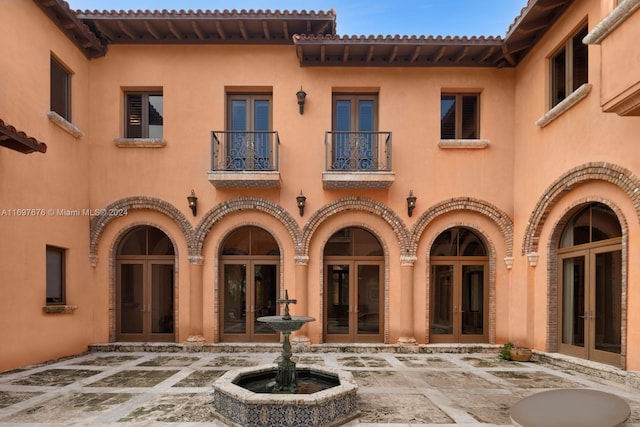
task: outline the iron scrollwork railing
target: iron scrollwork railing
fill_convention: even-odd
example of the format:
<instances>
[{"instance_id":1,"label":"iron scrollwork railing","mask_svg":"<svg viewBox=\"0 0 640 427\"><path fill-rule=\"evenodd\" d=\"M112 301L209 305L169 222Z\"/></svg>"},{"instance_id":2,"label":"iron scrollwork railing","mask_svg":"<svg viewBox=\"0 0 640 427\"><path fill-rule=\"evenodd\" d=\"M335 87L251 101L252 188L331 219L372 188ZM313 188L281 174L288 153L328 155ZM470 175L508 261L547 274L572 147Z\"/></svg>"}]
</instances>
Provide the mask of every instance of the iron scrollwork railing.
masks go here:
<instances>
[{"instance_id":1,"label":"iron scrollwork railing","mask_svg":"<svg viewBox=\"0 0 640 427\"><path fill-rule=\"evenodd\" d=\"M391 132L351 131L327 131L325 137L325 146L326 170L331 171L391 171Z\"/></svg>"},{"instance_id":2,"label":"iron scrollwork railing","mask_svg":"<svg viewBox=\"0 0 640 427\"><path fill-rule=\"evenodd\" d=\"M278 155L279 139L277 131L212 131L212 170L245 171L273 171L278 170Z\"/></svg>"}]
</instances>

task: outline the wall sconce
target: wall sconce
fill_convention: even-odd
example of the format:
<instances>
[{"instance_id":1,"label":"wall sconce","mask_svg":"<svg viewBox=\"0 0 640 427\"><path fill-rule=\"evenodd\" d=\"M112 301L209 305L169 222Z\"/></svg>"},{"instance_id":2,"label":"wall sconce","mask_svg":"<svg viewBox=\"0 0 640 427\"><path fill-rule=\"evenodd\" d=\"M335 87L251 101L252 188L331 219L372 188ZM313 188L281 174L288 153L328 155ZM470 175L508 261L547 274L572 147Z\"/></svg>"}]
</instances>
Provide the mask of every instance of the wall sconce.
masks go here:
<instances>
[{"instance_id":1,"label":"wall sconce","mask_svg":"<svg viewBox=\"0 0 640 427\"><path fill-rule=\"evenodd\" d=\"M301 190L300 195L299 194L296 198L297 202L297 205L299 209L300 216L303 216L304 214L304 210L306 199Z\"/></svg>"},{"instance_id":2,"label":"wall sconce","mask_svg":"<svg viewBox=\"0 0 640 427\"><path fill-rule=\"evenodd\" d=\"M187 197L188 201L188 205L191 210L194 216L198 215L197 214L197 202L198 198L196 197L193 189L192 188L190 196Z\"/></svg>"},{"instance_id":3,"label":"wall sconce","mask_svg":"<svg viewBox=\"0 0 640 427\"><path fill-rule=\"evenodd\" d=\"M301 85L301 89L296 93L298 105L299 105L299 113L302 115L304 113L304 109L305 99L307 94L303 90Z\"/></svg>"},{"instance_id":4,"label":"wall sconce","mask_svg":"<svg viewBox=\"0 0 640 427\"><path fill-rule=\"evenodd\" d=\"M407 212L409 217L411 217L412 213L415 208L417 197L415 197L411 189L409 195L406 199L407 203Z\"/></svg>"}]
</instances>

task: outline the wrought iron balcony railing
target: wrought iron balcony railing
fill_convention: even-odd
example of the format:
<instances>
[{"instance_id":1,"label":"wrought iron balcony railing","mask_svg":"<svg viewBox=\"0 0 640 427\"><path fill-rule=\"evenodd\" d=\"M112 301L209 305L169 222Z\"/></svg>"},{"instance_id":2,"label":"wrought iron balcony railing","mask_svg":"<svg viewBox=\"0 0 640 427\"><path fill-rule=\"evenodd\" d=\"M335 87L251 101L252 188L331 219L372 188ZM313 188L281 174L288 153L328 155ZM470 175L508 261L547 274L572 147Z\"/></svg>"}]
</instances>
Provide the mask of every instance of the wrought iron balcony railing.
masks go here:
<instances>
[{"instance_id":1,"label":"wrought iron balcony railing","mask_svg":"<svg viewBox=\"0 0 640 427\"><path fill-rule=\"evenodd\" d=\"M325 162L327 171L360 172L391 171L392 150L392 143L391 132L347 131L327 131L325 135Z\"/></svg>"},{"instance_id":2,"label":"wrought iron balcony railing","mask_svg":"<svg viewBox=\"0 0 640 427\"><path fill-rule=\"evenodd\" d=\"M211 149L212 163L212 171L278 171L278 159L279 139L277 131L212 131L212 144Z\"/></svg>"}]
</instances>

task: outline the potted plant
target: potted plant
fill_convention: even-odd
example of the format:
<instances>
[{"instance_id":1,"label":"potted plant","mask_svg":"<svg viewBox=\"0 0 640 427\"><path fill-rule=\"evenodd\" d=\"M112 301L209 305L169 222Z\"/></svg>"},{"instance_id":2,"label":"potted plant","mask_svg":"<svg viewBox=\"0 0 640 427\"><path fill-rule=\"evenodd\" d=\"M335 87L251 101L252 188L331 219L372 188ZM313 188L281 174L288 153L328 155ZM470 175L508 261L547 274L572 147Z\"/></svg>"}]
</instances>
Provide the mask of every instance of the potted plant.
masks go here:
<instances>
[{"instance_id":1,"label":"potted plant","mask_svg":"<svg viewBox=\"0 0 640 427\"><path fill-rule=\"evenodd\" d=\"M506 360L510 360L522 362L525 362L530 360L532 356L532 349L525 347L519 347L511 342L508 342L503 345L499 355L502 359Z\"/></svg>"}]
</instances>

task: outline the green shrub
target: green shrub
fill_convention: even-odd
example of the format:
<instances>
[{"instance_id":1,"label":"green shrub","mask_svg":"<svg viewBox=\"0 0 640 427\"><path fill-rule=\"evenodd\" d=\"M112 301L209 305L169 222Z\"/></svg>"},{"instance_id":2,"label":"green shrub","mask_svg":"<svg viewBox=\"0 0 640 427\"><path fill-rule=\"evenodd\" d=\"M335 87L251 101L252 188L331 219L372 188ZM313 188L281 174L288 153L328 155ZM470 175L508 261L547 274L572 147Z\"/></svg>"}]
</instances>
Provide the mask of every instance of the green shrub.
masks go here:
<instances>
[{"instance_id":1,"label":"green shrub","mask_svg":"<svg viewBox=\"0 0 640 427\"><path fill-rule=\"evenodd\" d=\"M511 342L506 342L503 346L499 354L499 358L506 360L511 360L510 351L511 347L512 348L516 346Z\"/></svg>"}]
</instances>

